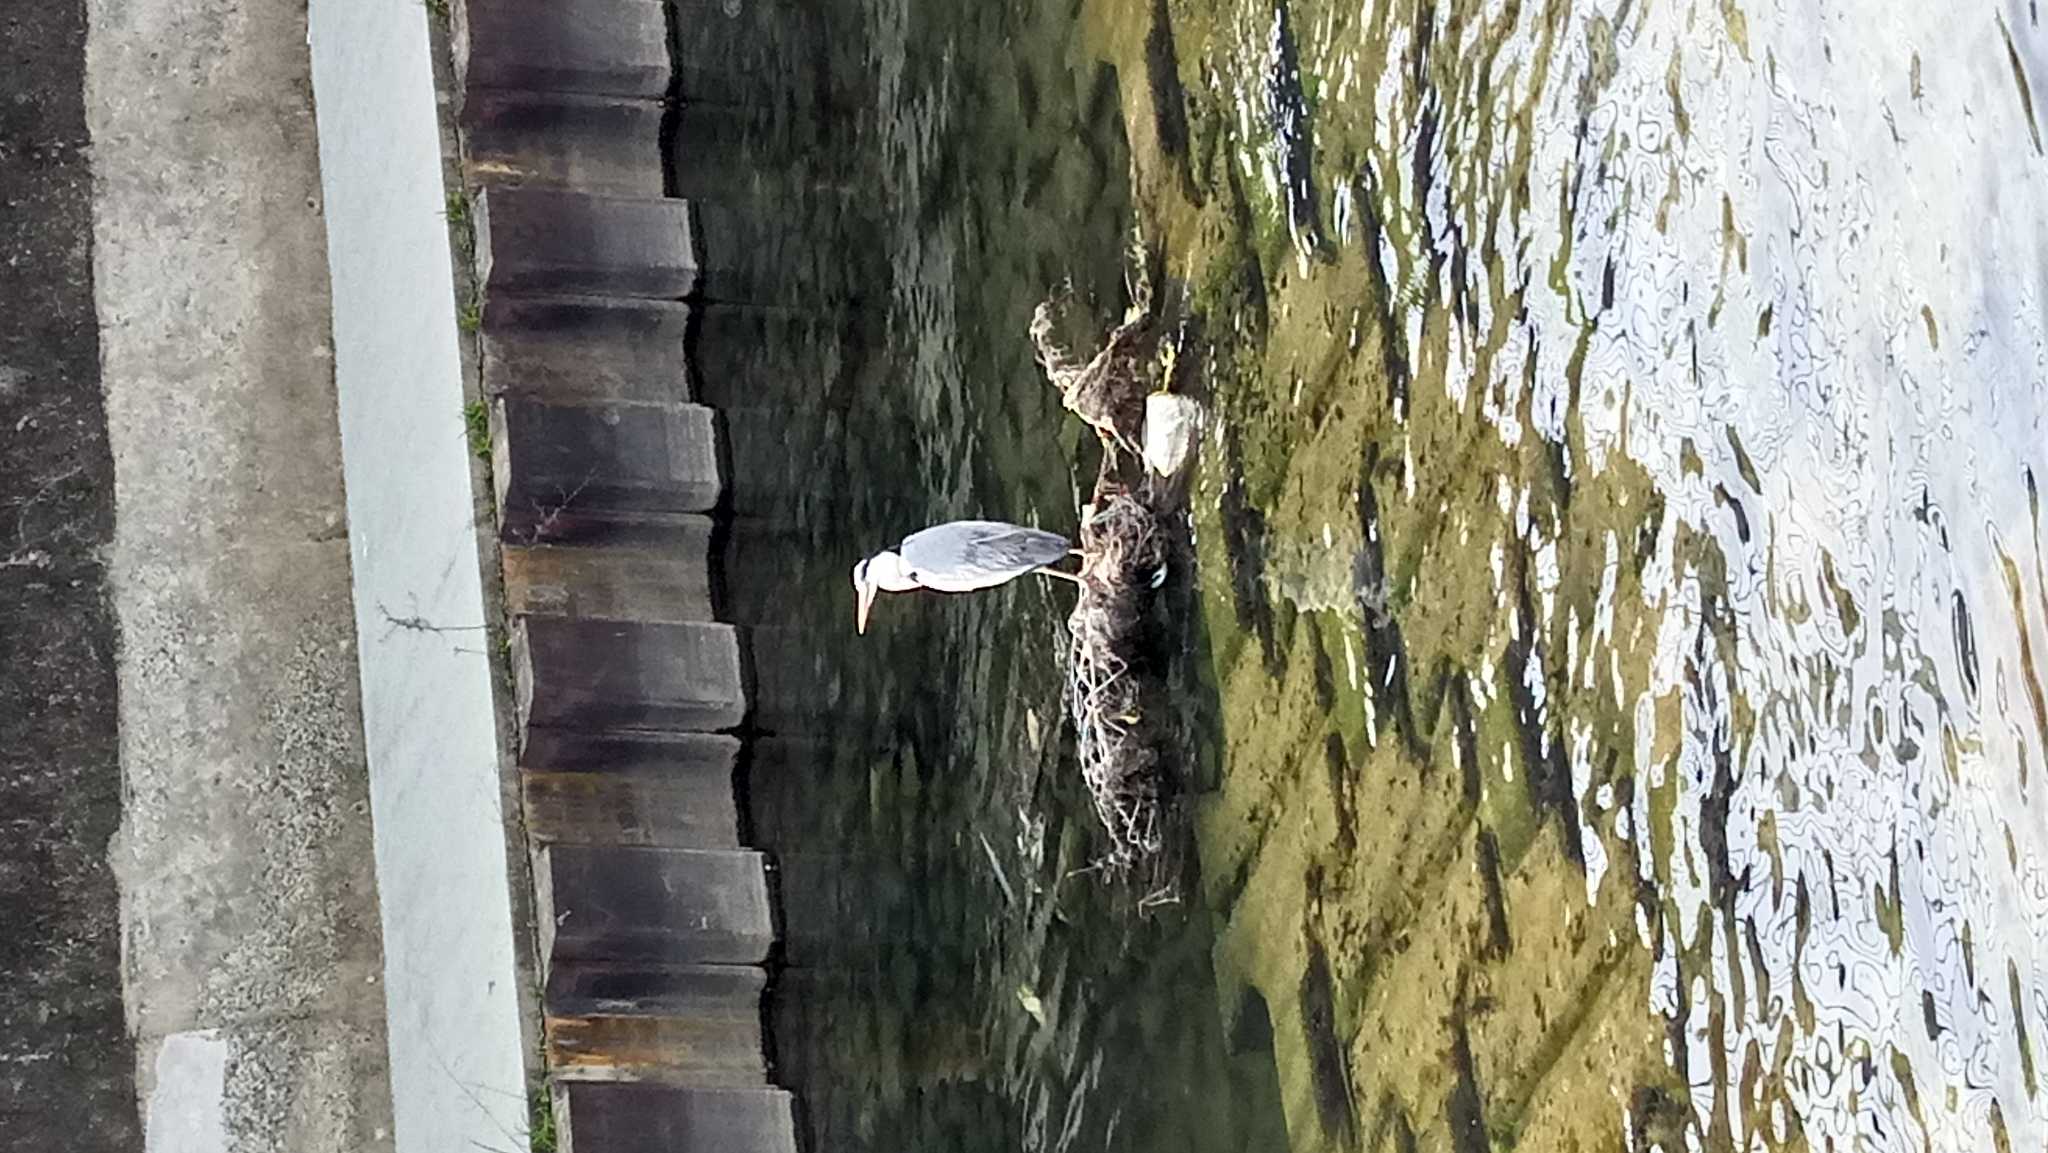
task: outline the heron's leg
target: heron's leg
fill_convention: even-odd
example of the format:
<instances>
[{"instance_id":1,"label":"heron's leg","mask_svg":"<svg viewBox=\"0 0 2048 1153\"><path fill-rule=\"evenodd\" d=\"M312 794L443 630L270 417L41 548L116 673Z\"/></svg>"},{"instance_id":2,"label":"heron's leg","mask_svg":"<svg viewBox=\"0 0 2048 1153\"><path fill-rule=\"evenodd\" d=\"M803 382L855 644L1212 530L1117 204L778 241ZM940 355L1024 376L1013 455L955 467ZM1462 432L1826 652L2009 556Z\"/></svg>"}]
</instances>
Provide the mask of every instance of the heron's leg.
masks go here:
<instances>
[{"instance_id":1,"label":"heron's leg","mask_svg":"<svg viewBox=\"0 0 2048 1153\"><path fill-rule=\"evenodd\" d=\"M1080 576L1062 571L1048 566L1041 566L1036 572L1046 575L1052 576L1072 582L1079 587L1085 583Z\"/></svg>"}]
</instances>

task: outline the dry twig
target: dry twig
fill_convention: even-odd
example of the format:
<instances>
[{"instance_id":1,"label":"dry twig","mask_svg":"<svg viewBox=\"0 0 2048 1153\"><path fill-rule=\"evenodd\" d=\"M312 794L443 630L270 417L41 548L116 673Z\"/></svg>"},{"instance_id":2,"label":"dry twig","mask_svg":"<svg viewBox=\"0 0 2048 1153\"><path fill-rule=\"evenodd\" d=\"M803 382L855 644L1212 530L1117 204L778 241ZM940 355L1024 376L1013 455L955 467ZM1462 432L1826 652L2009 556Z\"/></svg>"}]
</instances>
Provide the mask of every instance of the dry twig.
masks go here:
<instances>
[{"instance_id":1,"label":"dry twig","mask_svg":"<svg viewBox=\"0 0 2048 1153\"><path fill-rule=\"evenodd\" d=\"M1145 504L1106 477L1097 490L1097 501L1082 525L1082 587L1076 606L1069 618L1070 654L1067 670L1067 705L1075 728L1078 759L1097 812L1112 844L1106 871L1122 873L1161 850L1164 839L1160 761L1143 684L1132 668L1136 634L1146 597L1165 558L1165 542L1157 517Z\"/></svg>"}]
</instances>

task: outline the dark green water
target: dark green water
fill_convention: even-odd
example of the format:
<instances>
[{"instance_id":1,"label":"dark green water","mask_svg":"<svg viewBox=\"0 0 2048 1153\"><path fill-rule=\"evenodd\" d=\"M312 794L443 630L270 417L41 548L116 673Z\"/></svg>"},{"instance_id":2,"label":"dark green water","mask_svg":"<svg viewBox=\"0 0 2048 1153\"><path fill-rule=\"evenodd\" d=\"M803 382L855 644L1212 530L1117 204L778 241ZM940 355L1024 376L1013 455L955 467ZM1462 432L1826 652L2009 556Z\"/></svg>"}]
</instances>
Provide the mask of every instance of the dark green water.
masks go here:
<instances>
[{"instance_id":1,"label":"dark green water","mask_svg":"<svg viewBox=\"0 0 2048 1153\"><path fill-rule=\"evenodd\" d=\"M817 1149L1267 1149L1285 1141L1268 1043L1254 1027L1223 1037L1205 917L1175 905L1139 910L1146 893L1081 872L1104 848L1080 786L1061 712L1059 651L1070 593L1028 581L978 598L885 597L866 638L854 635L849 571L856 560L929 523L962 516L993 516L1073 532L1076 485L1093 476L1094 450L1033 364L1025 334L1036 303L1069 278L1107 324L1121 315L1131 209L1117 76L1078 47L1075 23L1056 5L841 3L747 39L804 90L767 90L751 110L693 108L678 130L677 191L713 197L761 232L740 243L738 291L775 307L708 309L694 348L699 398L721 408L732 441L735 519L725 572L727 615L751 627L758 688L749 799L755 839L778 857L788 946L772 1009L779 1078L799 1091ZM717 171L692 173L688 139L719 140Z\"/></svg>"},{"instance_id":2,"label":"dark green water","mask_svg":"<svg viewBox=\"0 0 2048 1153\"><path fill-rule=\"evenodd\" d=\"M1744 1150L2037 1148L2048 1133L2034 1056L2048 1040L2048 818L2043 812L2048 591L2038 487L2048 430L2036 61L2048 37L2020 8L1955 17L1900 1L1852 19L1824 6L1406 0L832 0L798 9L739 1L693 82L738 104L698 101L678 119L673 192L704 201L714 284L694 344L697 395L724 413L736 484L723 607L751 631L758 693L747 811L780 864L789 949L773 1005L779 1078L801 1091L817 1150ZM1031 308L1069 277L1105 328L1123 312L1123 249L1139 222L1195 313L1194 373L1212 417L1192 491L1194 559L1167 587L1189 819L1174 871L1128 886L1081 873L1102 849L1059 720L1064 589L1025 582L975 598L892 597L858 639L847 572L857 559L933 521L987 515L1069 531L1094 450L1029 360Z\"/></svg>"}]
</instances>

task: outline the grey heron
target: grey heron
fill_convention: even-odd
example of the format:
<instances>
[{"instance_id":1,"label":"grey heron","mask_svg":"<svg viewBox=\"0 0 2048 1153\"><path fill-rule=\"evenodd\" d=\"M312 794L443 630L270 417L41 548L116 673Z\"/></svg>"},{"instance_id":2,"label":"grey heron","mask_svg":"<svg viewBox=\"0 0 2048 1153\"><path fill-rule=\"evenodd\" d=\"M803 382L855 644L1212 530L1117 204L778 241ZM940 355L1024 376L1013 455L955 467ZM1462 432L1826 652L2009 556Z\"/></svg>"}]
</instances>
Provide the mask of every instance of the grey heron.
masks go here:
<instances>
[{"instance_id":1,"label":"grey heron","mask_svg":"<svg viewBox=\"0 0 2048 1153\"><path fill-rule=\"evenodd\" d=\"M964 519L931 527L907 536L896 548L884 550L854 566L852 577L858 595L857 628L863 634L873 602L880 591L901 592L922 589L951 593L969 592L998 586L1035 571L1079 583L1079 576L1048 567L1074 552L1070 540L1056 533L1002 522Z\"/></svg>"}]
</instances>

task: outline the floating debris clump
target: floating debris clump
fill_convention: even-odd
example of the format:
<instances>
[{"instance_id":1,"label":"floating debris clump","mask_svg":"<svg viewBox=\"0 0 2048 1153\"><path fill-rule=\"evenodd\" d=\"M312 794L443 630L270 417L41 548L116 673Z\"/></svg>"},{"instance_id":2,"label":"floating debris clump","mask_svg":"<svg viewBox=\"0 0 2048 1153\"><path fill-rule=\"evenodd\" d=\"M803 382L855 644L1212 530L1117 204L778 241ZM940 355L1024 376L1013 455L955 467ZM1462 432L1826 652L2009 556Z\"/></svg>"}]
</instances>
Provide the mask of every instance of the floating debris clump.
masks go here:
<instances>
[{"instance_id":1,"label":"floating debris clump","mask_svg":"<svg viewBox=\"0 0 2048 1153\"><path fill-rule=\"evenodd\" d=\"M1168 552L1166 535L1153 509L1118 483L1106 465L1081 529L1082 564L1080 594L1068 621L1070 645L1065 698L1075 730L1079 765L1112 846L1103 866L1111 872L1125 871L1163 848L1162 786L1157 727L1150 723L1150 687L1138 671L1137 639L1150 595L1163 577Z\"/></svg>"},{"instance_id":2,"label":"floating debris clump","mask_svg":"<svg viewBox=\"0 0 2048 1153\"><path fill-rule=\"evenodd\" d=\"M1143 366L1150 357L1153 344L1148 316L1135 317L1116 327L1100 351L1085 360L1072 355L1058 345L1053 334L1067 303L1063 295L1042 303L1035 312L1030 332L1039 362L1049 381L1060 391L1064 406L1093 428L1107 445L1136 454L1141 450L1134 430L1142 428L1144 403Z\"/></svg>"},{"instance_id":3,"label":"floating debris clump","mask_svg":"<svg viewBox=\"0 0 2048 1153\"><path fill-rule=\"evenodd\" d=\"M1075 733L1079 765L1111 847L1096 867L1105 874L1124 877L1160 855L1167 843L1166 796L1164 701L1142 638L1153 598L1166 579L1177 533L1186 533L1180 478L1199 438L1199 406L1194 400L1162 391L1174 360L1171 345L1162 345L1143 260L1132 287L1133 305L1094 355L1076 356L1056 342L1054 331L1071 302L1064 292L1039 306L1030 329L1040 363L1067 408L1096 430L1106 448L1094 488L1080 519L1080 593L1068 623L1066 702Z\"/></svg>"}]
</instances>

